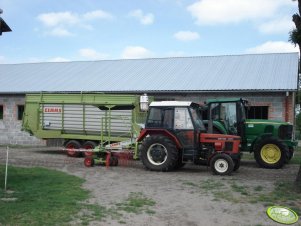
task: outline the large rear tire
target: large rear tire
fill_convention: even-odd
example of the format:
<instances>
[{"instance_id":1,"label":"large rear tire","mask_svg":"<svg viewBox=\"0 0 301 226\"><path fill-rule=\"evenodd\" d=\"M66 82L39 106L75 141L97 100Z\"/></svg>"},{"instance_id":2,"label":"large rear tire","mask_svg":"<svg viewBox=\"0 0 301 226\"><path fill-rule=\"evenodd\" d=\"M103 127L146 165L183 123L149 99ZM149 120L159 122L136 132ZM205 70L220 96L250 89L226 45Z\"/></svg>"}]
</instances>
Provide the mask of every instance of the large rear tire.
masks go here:
<instances>
[{"instance_id":1,"label":"large rear tire","mask_svg":"<svg viewBox=\"0 0 301 226\"><path fill-rule=\"evenodd\" d=\"M65 145L66 150L67 148L67 155L71 157L80 157L81 155L81 154L78 150L81 146L80 142L79 142L75 140L72 140L68 141Z\"/></svg>"},{"instance_id":2,"label":"large rear tire","mask_svg":"<svg viewBox=\"0 0 301 226\"><path fill-rule=\"evenodd\" d=\"M282 168L285 163L287 156L288 149L287 146L280 141L275 138L270 137L264 139L258 143L255 148L254 153L254 157L259 166L264 168L275 169Z\"/></svg>"},{"instance_id":3,"label":"large rear tire","mask_svg":"<svg viewBox=\"0 0 301 226\"><path fill-rule=\"evenodd\" d=\"M210 167L213 173L217 175L230 175L232 172L234 168L234 163L232 159L229 155L221 153L219 153L212 157L212 158L210 161Z\"/></svg>"},{"instance_id":4,"label":"large rear tire","mask_svg":"<svg viewBox=\"0 0 301 226\"><path fill-rule=\"evenodd\" d=\"M179 152L174 143L168 138L162 135L154 135L156 136L151 136L146 138L140 147L140 156L143 164L147 169L155 171L169 171L175 169L175 167L179 164L178 160L179 156Z\"/></svg>"}]
</instances>

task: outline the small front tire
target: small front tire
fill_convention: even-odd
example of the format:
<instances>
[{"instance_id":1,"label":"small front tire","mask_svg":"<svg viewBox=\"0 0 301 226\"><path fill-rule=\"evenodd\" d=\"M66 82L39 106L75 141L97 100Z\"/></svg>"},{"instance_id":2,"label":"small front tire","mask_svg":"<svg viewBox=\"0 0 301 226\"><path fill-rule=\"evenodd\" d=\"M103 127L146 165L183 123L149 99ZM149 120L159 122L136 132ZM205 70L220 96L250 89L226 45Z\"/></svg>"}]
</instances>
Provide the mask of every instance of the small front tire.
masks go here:
<instances>
[{"instance_id":1,"label":"small front tire","mask_svg":"<svg viewBox=\"0 0 301 226\"><path fill-rule=\"evenodd\" d=\"M217 175L230 175L232 172L234 168L234 163L232 159L229 155L221 153L222 154L216 154L215 157L214 155L210 161L210 167L213 173Z\"/></svg>"}]
</instances>

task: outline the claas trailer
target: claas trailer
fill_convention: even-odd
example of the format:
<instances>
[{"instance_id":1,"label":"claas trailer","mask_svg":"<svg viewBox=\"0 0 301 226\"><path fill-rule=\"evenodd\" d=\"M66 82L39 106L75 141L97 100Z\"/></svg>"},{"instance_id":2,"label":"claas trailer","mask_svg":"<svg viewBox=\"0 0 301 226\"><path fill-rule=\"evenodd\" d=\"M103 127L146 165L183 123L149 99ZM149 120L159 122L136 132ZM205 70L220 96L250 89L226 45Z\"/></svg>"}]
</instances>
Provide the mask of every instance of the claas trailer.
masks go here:
<instances>
[{"instance_id":1,"label":"claas trailer","mask_svg":"<svg viewBox=\"0 0 301 226\"><path fill-rule=\"evenodd\" d=\"M69 156L76 157L83 154L88 155L94 154L89 151L82 150L91 150L100 145L104 146L116 142L120 142L135 143L135 138L138 136L141 129L141 124L144 123L146 115L145 111L147 106L148 98L146 95L141 96L135 95L120 95L114 94L92 93L66 94L58 93L42 93L38 94L27 94L26 96L22 127L26 131L38 138L45 139L62 139L65 148Z\"/></svg>"}]
</instances>

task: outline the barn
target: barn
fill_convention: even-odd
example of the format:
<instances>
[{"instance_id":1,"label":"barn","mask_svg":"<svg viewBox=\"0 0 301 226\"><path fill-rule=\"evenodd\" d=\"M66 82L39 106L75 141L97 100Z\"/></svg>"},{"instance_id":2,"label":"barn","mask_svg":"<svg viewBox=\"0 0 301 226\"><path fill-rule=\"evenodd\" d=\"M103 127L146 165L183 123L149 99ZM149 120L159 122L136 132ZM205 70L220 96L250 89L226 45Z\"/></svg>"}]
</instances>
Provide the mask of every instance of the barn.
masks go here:
<instances>
[{"instance_id":1,"label":"barn","mask_svg":"<svg viewBox=\"0 0 301 226\"><path fill-rule=\"evenodd\" d=\"M281 120L294 123L295 113L295 100L298 87L298 63L299 57L298 53L274 53L272 54L258 54L211 56L179 57L163 58L110 60L75 62L55 62L12 64L0 64L0 144L25 145L46 145L45 141L30 136L26 133L21 131L22 118L26 93L39 93L43 92L64 93L79 93L83 92L90 93L97 92L141 95L145 93L155 97L155 100L190 100L201 104L210 98L241 97L249 100L248 118Z\"/></svg>"}]
</instances>

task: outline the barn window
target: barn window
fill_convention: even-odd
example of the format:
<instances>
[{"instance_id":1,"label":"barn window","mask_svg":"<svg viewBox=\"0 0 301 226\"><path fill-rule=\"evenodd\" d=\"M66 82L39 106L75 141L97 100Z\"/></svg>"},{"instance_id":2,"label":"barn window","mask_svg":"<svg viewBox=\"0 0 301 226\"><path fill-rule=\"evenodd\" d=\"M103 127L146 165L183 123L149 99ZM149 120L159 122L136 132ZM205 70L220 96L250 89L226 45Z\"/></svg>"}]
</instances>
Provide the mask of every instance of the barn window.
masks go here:
<instances>
[{"instance_id":1,"label":"barn window","mask_svg":"<svg viewBox=\"0 0 301 226\"><path fill-rule=\"evenodd\" d=\"M3 109L3 105L0 105L0 120L3 120L3 116L4 114Z\"/></svg>"},{"instance_id":2,"label":"barn window","mask_svg":"<svg viewBox=\"0 0 301 226\"><path fill-rule=\"evenodd\" d=\"M24 105L19 105L17 106L18 110L17 108L18 112L17 113L18 120L22 120L24 111Z\"/></svg>"},{"instance_id":3,"label":"barn window","mask_svg":"<svg viewBox=\"0 0 301 226\"><path fill-rule=\"evenodd\" d=\"M246 115L248 119L268 119L268 106L251 106L246 109Z\"/></svg>"}]
</instances>

